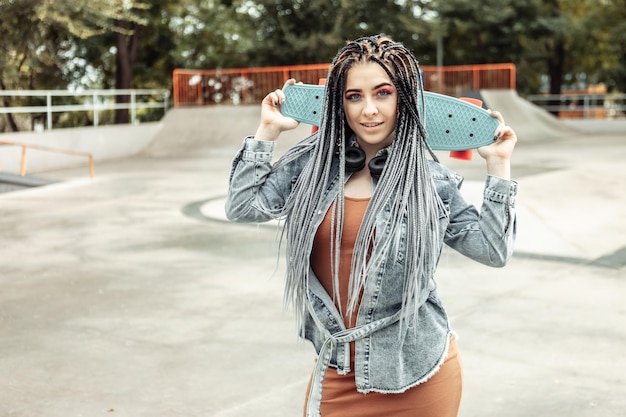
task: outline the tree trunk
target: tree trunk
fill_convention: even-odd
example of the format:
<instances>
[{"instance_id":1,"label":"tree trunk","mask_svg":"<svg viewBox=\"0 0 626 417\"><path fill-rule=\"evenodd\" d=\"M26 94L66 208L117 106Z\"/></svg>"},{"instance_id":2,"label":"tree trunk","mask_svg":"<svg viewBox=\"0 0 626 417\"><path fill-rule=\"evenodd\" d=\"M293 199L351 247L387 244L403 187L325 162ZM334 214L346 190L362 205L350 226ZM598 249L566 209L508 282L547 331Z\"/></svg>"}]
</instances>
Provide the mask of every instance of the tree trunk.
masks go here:
<instances>
[{"instance_id":1,"label":"tree trunk","mask_svg":"<svg viewBox=\"0 0 626 417\"><path fill-rule=\"evenodd\" d=\"M550 78L550 89L549 93L552 95L560 95L562 82L565 56L565 49L562 34L558 31L552 32L552 40L548 42L547 48L548 56L547 65L548 74ZM559 19L561 15L560 8L558 0L547 0L545 4L549 7L548 16L553 19ZM558 117L559 113L558 106L560 106L560 99L554 99L548 101L551 113Z\"/></svg>"},{"instance_id":2,"label":"tree trunk","mask_svg":"<svg viewBox=\"0 0 626 417\"><path fill-rule=\"evenodd\" d=\"M133 70L136 58L139 33L139 26L133 23L117 21L117 25L122 28L133 31L131 35L120 33L116 33L116 44L117 48L116 63L116 80L115 89L129 89L133 88L132 82L133 74ZM115 123L120 124L129 123L130 119L129 114L129 110L125 109L119 109L115 111ZM126 104L130 102L130 97L127 95L118 95L116 98L116 104Z\"/></svg>"},{"instance_id":3,"label":"tree trunk","mask_svg":"<svg viewBox=\"0 0 626 417\"><path fill-rule=\"evenodd\" d=\"M7 126L9 130L10 131L16 132L20 130L19 129L15 120L12 113L8 113L4 114L7 125L4 130L7 131ZM4 96L2 100L3 105L1 106L6 107L10 107L10 102L8 97ZM6 88L5 84L0 81L0 89L5 90L6 90Z\"/></svg>"},{"instance_id":4,"label":"tree trunk","mask_svg":"<svg viewBox=\"0 0 626 417\"><path fill-rule=\"evenodd\" d=\"M562 83L565 54L565 48L562 40L558 39L553 46L552 53L548 61L548 72L550 79L550 88L549 93L552 95L560 95L562 90ZM555 99L549 101L551 107L560 105L560 99ZM555 108L549 111L557 117L559 114L559 110Z\"/></svg>"},{"instance_id":5,"label":"tree trunk","mask_svg":"<svg viewBox=\"0 0 626 417\"><path fill-rule=\"evenodd\" d=\"M5 128L5 131L13 132L17 132L20 130L16 123L12 113L8 113L4 114L7 125ZM2 107L10 107L10 102L9 104L8 99L4 99L4 106ZM6 129L8 126L9 130Z\"/></svg>"}]
</instances>

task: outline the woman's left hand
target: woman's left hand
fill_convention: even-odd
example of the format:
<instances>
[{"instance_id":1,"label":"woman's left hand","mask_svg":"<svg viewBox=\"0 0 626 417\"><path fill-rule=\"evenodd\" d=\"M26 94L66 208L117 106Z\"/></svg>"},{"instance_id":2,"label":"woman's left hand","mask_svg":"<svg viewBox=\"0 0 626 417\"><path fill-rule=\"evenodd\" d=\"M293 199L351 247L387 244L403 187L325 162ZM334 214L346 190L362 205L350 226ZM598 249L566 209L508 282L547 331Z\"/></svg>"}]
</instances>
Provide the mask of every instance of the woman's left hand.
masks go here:
<instances>
[{"instance_id":1,"label":"woman's left hand","mask_svg":"<svg viewBox=\"0 0 626 417\"><path fill-rule=\"evenodd\" d=\"M491 111L491 115L499 120L500 124L496 130L494 143L489 145L478 148L479 155L486 160L489 174L506 178L510 178L510 160L512 153L517 141L517 136L511 127L505 124L503 117L498 111Z\"/></svg>"}]
</instances>

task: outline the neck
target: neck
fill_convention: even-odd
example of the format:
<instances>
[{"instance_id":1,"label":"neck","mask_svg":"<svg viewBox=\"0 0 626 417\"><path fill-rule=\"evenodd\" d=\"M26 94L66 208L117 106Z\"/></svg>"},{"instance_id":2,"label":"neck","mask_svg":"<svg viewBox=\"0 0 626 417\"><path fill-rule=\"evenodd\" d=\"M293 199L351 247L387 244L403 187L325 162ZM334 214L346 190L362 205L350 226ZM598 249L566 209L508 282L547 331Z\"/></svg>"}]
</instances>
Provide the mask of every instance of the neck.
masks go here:
<instances>
[{"instance_id":1,"label":"neck","mask_svg":"<svg viewBox=\"0 0 626 417\"><path fill-rule=\"evenodd\" d=\"M344 186L344 195L353 198L368 198L372 196L373 192L372 178L367 167L359 171L352 173Z\"/></svg>"}]
</instances>

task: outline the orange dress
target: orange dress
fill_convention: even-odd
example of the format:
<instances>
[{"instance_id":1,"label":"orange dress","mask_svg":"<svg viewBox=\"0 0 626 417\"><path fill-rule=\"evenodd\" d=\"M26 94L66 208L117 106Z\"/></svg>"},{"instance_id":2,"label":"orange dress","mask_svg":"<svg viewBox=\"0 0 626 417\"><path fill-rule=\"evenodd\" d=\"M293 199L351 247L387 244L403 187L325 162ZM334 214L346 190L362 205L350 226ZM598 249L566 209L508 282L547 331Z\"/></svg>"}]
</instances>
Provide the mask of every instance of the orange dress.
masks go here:
<instances>
[{"instance_id":1,"label":"orange dress","mask_svg":"<svg viewBox=\"0 0 626 417\"><path fill-rule=\"evenodd\" d=\"M323 381L321 411L322 417L457 417L460 402L462 383L462 370L454 339L451 341L447 359L436 374L427 381L400 394L384 394L375 392L366 394L357 393L354 370L345 375L339 375L334 367L327 370ZM356 324L357 310L348 318L347 313L349 279L351 262L355 240L370 198L346 198L344 202L344 219L339 268L339 295L341 306L336 302L338 309L344 313L344 322L348 329ZM333 296L330 247L332 207L326 215L315 236L311 258L312 269L328 293ZM354 369L354 341L351 345L351 369Z\"/></svg>"}]
</instances>

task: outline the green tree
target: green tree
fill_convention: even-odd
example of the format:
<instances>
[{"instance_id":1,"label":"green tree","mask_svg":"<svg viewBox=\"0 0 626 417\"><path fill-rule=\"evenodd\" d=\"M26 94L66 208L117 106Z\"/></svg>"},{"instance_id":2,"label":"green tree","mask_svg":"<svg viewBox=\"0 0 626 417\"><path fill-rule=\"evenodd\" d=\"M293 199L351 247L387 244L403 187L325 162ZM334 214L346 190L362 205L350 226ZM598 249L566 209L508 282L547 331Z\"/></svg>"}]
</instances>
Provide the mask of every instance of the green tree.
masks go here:
<instances>
[{"instance_id":1,"label":"green tree","mask_svg":"<svg viewBox=\"0 0 626 417\"><path fill-rule=\"evenodd\" d=\"M62 2L51 0L0 0L0 7L3 23L0 28L0 86L3 90L12 89L49 89L69 86L86 73L77 68L89 68L88 62L82 62L79 53L81 40L90 38L103 33L112 32L130 35L131 31L119 23L126 22L143 23L141 17L137 15L136 10L145 8L145 3L137 1L103 0L92 0L88 2L77 0L69 0ZM14 117L6 115L6 130L20 130ZM12 104L39 104L36 99L26 99L21 103Z\"/></svg>"},{"instance_id":2,"label":"green tree","mask_svg":"<svg viewBox=\"0 0 626 417\"><path fill-rule=\"evenodd\" d=\"M173 36L173 41L176 47L172 52L174 61L184 68L208 68L245 67L257 65L250 60L254 55L255 46L253 21L246 12L246 1L223 1L211 0L207 1L189 0L181 0L177 10L171 13L169 19L169 26Z\"/></svg>"},{"instance_id":3,"label":"green tree","mask_svg":"<svg viewBox=\"0 0 626 417\"><path fill-rule=\"evenodd\" d=\"M624 53L626 37L624 34L626 14L625 1L597 0L542 0L541 13L538 20L545 30L544 34L529 44L529 51L524 55L526 59L533 55L545 64L542 68L535 69L534 74L546 74L549 78L549 94L560 94L563 87L578 88L602 81L613 87L624 86Z\"/></svg>"},{"instance_id":4,"label":"green tree","mask_svg":"<svg viewBox=\"0 0 626 417\"><path fill-rule=\"evenodd\" d=\"M522 93L538 92L546 75L551 79L551 92L559 92L562 85L573 80L607 83L612 89L626 89L626 0L394 0L92 0L88 2L81 0L0 0L3 23L0 27L0 89L10 89L170 87L172 70L176 68L218 68L302 64L329 62L346 40L374 33L387 33L413 50L422 64L434 65L437 61L437 40L442 38L443 65L514 62L518 69L518 89ZM19 123L8 116L5 128L17 131ZM24 99L23 104L38 104L35 99ZM116 120L125 121L121 111Z\"/></svg>"},{"instance_id":5,"label":"green tree","mask_svg":"<svg viewBox=\"0 0 626 417\"><path fill-rule=\"evenodd\" d=\"M571 79L576 79L576 74L583 74L586 82L593 83L604 82L611 89L626 91L626 0L562 0L562 9L574 30L567 37L565 74Z\"/></svg>"},{"instance_id":6,"label":"green tree","mask_svg":"<svg viewBox=\"0 0 626 417\"><path fill-rule=\"evenodd\" d=\"M443 37L445 65L501 62L514 62L518 69L518 90L522 93L536 93L542 86L542 77L548 75L550 93L559 94L563 85L580 77L588 81L605 79L613 86L624 87L624 56L626 32L626 2L621 0L486 0L479 2L467 0L435 0L422 2L423 7L431 11L439 22Z\"/></svg>"},{"instance_id":7,"label":"green tree","mask_svg":"<svg viewBox=\"0 0 626 417\"><path fill-rule=\"evenodd\" d=\"M534 40L549 35L549 29L541 19L540 0L485 0L480 2L464 0L436 0L426 5L436 16L443 39L443 65L458 65L513 62L525 68L530 68L538 57L532 57ZM534 72L525 71L518 71L518 84L524 87L539 88L541 78Z\"/></svg>"},{"instance_id":8,"label":"green tree","mask_svg":"<svg viewBox=\"0 0 626 417\"><path fill-rule=\"evenodd\" d=\"M410 48L417 44L421 27L412 7L418 2L410 1L399 2L391 0L320 0L307 2L300 0L259 0L255 2L245 2L247 6L244 11L254 20L256 46L255 65L276 65L322 63L329 62L346 40L366 35L381 33L392 35L396 40L404 42Z\"/></svg>"}]
</instances>

